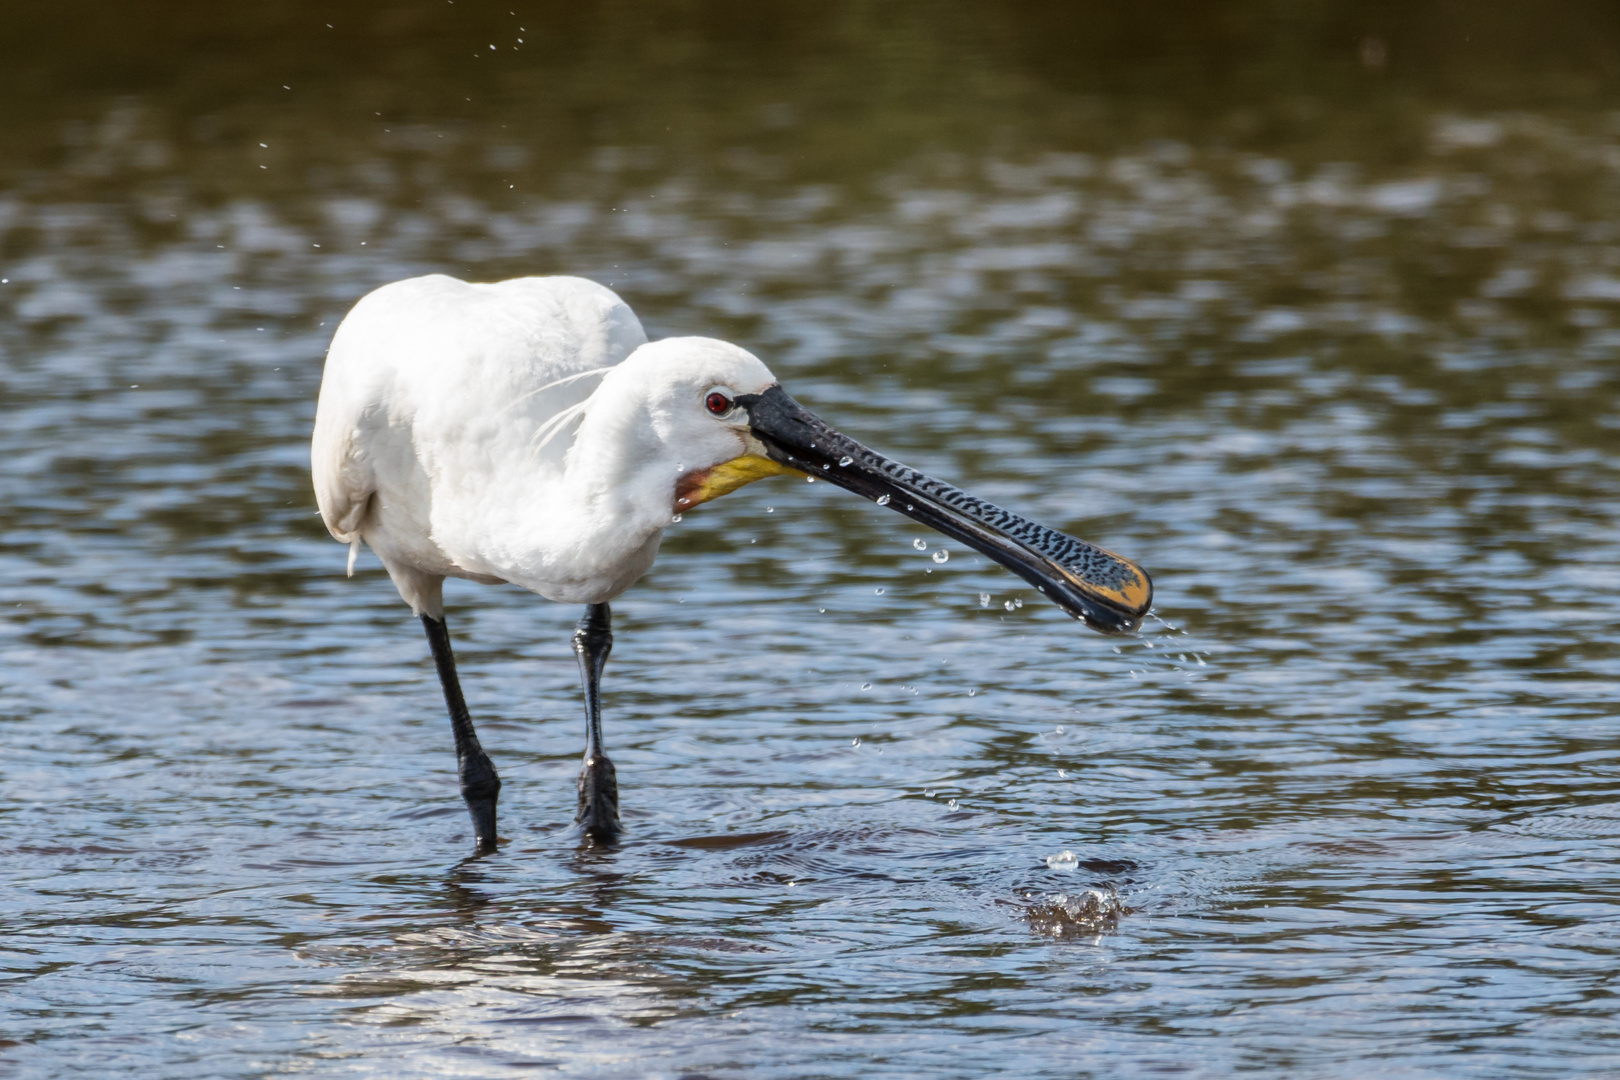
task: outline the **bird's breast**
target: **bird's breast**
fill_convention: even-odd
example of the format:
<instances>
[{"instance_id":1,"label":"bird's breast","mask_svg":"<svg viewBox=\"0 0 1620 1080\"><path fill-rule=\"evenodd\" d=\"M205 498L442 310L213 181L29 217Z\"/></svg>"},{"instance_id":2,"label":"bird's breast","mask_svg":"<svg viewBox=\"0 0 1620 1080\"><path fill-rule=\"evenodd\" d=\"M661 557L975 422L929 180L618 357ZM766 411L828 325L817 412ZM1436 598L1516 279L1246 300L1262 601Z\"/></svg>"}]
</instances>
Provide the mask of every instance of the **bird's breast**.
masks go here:
<instances>
[{"instance_id":1,"label":"bird's breast","mask_svg":"<svg viewBox=\"0 0 1620 1080\"><path fill-rule=\"evenodd\" d=\"M498 578L559 602L598 604L620 594L651 568L670 514L662 510L663 496L657 514L649 514L623 498L623 492L597 492L595 497L557 481L483 492L473 498L469 492L448 493L435 504L434 536L463 577L478 574Z\"/></svg>"}]
</instances>

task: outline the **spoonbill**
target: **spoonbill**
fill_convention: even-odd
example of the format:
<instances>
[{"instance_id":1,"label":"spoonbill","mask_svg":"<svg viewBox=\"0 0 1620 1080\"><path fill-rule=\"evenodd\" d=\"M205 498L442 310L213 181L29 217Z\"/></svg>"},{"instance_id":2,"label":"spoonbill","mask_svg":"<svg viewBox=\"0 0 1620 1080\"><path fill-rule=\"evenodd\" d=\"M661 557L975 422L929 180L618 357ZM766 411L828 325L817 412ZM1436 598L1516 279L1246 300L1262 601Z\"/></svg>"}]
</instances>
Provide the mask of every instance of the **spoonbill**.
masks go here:
<instances>
[{"instance_id":1,"label":"spoonbill","mask_svg":"<svg viewBox=\"0 0 1620 1080\"><path fill-rule=\"evenodd\" d=\"M609 604L651 568L665 530L681 513L759 479L778 474L811 475L873 500L972 547L1031 583L1066 612L1105 633L1133 632L1152 602L1148 573L1132 561L1018 516L878 454L834 430L788 395L762 361L738 346L699 336L650 341L627 303L601 284L575 277L529 277L482 285L433 274L388 284L363 297L338 326L326 358L312 443L312 475L320 512L332 536L349 545L349 574L362 541L380 558L402 598L424 625L450 716L460 783L480 852L495 847L499 775L480 744L459 684L441 592L446 576L521 586L551 601L586 605L572 638L583 685L586 731L576 822L593 842L611 843L621 832L616 774L601 737L600 681L612 644Z\"/></svg>"}]
</instances>

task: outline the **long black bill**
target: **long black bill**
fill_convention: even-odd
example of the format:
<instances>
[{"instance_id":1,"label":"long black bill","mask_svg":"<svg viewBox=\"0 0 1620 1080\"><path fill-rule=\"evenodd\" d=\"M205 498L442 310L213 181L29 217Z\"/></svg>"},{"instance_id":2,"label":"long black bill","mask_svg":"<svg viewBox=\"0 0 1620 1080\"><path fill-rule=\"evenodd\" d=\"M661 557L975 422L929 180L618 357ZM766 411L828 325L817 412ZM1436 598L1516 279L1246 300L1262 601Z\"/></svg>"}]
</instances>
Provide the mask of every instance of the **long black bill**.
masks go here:
<instances>
[{"instance_id":1,"label":"long black bill","mask_svg":"<svg viewBox=\"0 0 1620 1080\"><path fill-rule=\"evenodd\" d=\"M1152 602L1152 583L1142 567L1113 553L1018 516L882 456L834 430L795 401L778 385L760 394L738 396L736 403L748 411L752 433L776 462L833 483L893 509L967 545L1003 565L1032 584L1071 615L1103 633L1135 632Z\"/></svg>"}]
</instances>

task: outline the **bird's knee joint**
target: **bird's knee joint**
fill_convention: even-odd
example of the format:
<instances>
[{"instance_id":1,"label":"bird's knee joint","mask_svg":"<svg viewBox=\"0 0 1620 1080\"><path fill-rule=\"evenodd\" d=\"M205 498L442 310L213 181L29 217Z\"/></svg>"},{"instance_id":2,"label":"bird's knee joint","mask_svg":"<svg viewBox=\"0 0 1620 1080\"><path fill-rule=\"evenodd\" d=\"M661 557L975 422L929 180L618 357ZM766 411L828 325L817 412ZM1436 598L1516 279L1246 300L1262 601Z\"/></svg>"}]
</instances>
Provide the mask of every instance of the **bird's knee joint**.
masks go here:
<instances>
[{"instance_id":1,"label":"bird's knee joint","mask_svg":"<svg viewBox=\"0 0 1620 1080\"><path fill-rule=\"evenodd\" d=\"M463 780L460 787L464 799L470 802L495 801L498 797L501 786L500 778L491 769L488 775Z\"/></svg>"},{"instance_id":2,"label":"bird's knee joint","mask_svg":"<svg viewBox=\"0 0 1620 1080\"><path fill-rule=\"evenodd\" d=\"M585 652L596 653L610 651L613 639L611 632L593 627L581 627L575 630L573 637L573 646L577 652Z\"/></svg>"}]
</instances>

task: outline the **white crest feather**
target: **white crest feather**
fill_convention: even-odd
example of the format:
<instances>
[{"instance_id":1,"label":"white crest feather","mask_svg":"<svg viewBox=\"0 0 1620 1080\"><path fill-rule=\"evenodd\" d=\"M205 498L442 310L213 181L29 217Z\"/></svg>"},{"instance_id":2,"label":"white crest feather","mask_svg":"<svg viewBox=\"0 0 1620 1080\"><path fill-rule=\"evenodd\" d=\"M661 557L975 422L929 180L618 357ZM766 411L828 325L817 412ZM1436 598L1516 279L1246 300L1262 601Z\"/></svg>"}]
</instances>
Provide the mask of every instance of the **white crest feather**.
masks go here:
<instances>
[{"instance_id":1,"label":"white crest feather","mask_svg":"<svg viewBox=\"0 0 1620 1080\"><path fill-rule=\"evenodd\" d=\"M583 418L590 402L588 399L560 411L542 424L535 433L531 459L538 456L550 442L570 424Z\"/></svg>"},{"instance_id":2,"label":"white crest feather","mask_svg":"<svg viewBox=\"0 0 1620 1080\"><path fill-rule=\"evenodd\" d=\"M558 379L524 393L520 395L501 409L497 416L517 406L531 397L588 377L599 377L610 371L611 367L599 367L578 372Z\"/></svg>"}]
</instances>

